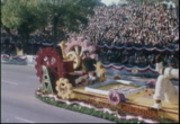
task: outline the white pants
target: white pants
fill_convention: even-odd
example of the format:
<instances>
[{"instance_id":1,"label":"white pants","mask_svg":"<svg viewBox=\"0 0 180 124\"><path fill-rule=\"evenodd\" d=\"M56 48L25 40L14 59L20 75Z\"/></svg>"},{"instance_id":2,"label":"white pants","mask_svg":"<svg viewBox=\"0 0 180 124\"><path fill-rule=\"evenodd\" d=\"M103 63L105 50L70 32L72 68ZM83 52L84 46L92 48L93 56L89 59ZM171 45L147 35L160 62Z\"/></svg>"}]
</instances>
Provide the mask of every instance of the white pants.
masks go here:
<instances>
[{"instance_id":1,"label":"white pants","mask_svg":"<svg viewBox=\"0 0 180 124\"><path fill-rule=\"evenodd\" d=\"M156 100L166 100L166 101L171 103L174 104L178 104L178 102L179 94L177 90L174 86L170 80L170 79L174 78L179 79L179 69L169 68L165 68L164 73L160 75L159 76L156 83L155 89L155 93L153 97Z\"/></svg>"}]
</instances>

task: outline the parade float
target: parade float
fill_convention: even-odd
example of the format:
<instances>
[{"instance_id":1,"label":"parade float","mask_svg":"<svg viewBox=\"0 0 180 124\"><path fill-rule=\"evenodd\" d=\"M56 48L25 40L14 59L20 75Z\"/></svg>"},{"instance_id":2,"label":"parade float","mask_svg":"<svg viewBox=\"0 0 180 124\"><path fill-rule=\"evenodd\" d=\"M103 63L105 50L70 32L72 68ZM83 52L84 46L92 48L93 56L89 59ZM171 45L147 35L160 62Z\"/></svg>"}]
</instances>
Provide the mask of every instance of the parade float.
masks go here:
<instances>
[{"instance_id":1,"label":"parade float","mask_svg":"<svg viewBox=\"0 0 180 124\"><path fill-rule=\"evenodd\" d=\"M106 70L102 63L98 61L97 52L97 46L86 39L82 37L72 37L67 41L63 41L55 47L48 46L40 49L37 53L35 61L36 61L35 68L37 77L39 78L40 84L35 94L37 98L49 104L59 107L83 113L102 118L117 122L134 122L145 123L168 122L179 122L179 105L172 105L167 103L163 103L163 107L159 110L151 108L153 101L154 88L156 81L155 79L137 78L129 80L128 79L124 80L123 75L114 74L116 75L109 75ZM133 69L132 72L137 73L138 69Z\"/></svg>"},{"instance_id":2,"label":"parade float","mask_svg":"<svg viewBox=\"0 0 180 124\"><path fill-rule=\"evenodd\" d=\"M28 64L27 57L22 55L12 56L6 54L2 54L1 57L1 63L8 64L24 65L27 65Z\"/></svg>"}]
</instances>

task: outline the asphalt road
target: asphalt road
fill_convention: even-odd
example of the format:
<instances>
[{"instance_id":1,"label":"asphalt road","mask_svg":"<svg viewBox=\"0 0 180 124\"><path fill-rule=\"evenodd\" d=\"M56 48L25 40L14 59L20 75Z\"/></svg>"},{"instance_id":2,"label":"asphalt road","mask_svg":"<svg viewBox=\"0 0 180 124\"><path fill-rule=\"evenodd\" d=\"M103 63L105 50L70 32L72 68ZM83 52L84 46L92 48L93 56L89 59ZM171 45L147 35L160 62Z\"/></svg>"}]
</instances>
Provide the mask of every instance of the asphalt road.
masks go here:
<instances>
[{"instance_id":1,"label":"asphalt road","mask_svg":"<svg viewBox=\"0 0 180 124\"><path fill-rule=\"evenodd\" d=\"M112 122L102 119L91 116L88 115L75 112L49 105L40 101L40 100L36 98L34 94L36 90L40 83L38 81L37 77L35 76L35 72L34 67L29 65L27 66L17 65L13 65L1 64L1 123L83 123L87 122L88 123L112 123Z\"/></svg>"}]
</instances>

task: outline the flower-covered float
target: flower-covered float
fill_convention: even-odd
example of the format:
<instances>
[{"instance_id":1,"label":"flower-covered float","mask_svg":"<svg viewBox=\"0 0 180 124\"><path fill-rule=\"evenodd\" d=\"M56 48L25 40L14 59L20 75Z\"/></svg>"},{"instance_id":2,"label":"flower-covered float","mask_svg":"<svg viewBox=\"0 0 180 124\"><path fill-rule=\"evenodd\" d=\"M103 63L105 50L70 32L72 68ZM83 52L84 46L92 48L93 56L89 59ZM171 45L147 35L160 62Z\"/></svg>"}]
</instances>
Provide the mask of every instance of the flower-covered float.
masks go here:
<instances>
[{"instance_id":1,"label":"flower-covered float","mask_svg":"<svg viewBox=\"0 0 180 124\"><path fill-rule=\"evenodd\" d=\"M6 54L2 54L1 57L1 63L10 64L24 65L27 65L27 57L22 55L10 56Z\"/></svg>"},{"instance_id":2,"label":"flower-covered float","mask_svg":"<svg viewBox=\"0 0 180 124\"><path fill-rule=\"evenodd\" d=\"M37 72L36 75L38 76L41 83L36 92L36 97L47 103L60 107L83 113L88 114L106 119L117 122L140 122L144 123L167 122L179 122L178 114L179 106L166 103L164 103L162 108L157 110L150 107L153 103L154 86L157 80L151 79L147 79L125 80L119 76L108 76L105 68L98 59L97 52L97 47L86 39L82 37L73 37L65 42L63 41L55 47L48 46L40 49L37 54L35 61L36 61L35 68ZM137 70L132 71L135 73Z\"/></svg>"}]
</instances>

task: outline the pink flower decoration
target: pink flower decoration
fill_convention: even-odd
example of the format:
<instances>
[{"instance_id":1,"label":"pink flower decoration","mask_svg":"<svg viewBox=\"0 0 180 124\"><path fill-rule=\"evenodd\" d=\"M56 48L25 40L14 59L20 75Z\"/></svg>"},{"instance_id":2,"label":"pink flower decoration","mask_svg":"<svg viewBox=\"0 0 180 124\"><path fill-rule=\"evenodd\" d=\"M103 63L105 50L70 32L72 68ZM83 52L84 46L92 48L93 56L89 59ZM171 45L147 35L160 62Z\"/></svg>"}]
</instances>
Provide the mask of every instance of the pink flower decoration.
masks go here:
<instances>
[{"instance_id":1,"label":"pink flower decoration","mask_svg":"<svg viewBox=\"0 0 180 124\"><path fill-rule=\"evenodd\" d=\"M155 87L156 79L151 79L147 81L147 83L148 87L153 88Z\"/></svg>"},{"instance_id":2,"label":"pink flower decoration","mask_svg":"<svg viewBox=\"0 0 180 124\"><path fill-rule=\"evenodd\" d=\"M116 105L120 103L121 102L125 102L125 97L123 93L120 93L116 90L110 90L109 92L108 99L111 104Z\"/></svg>"}]
</instances>

